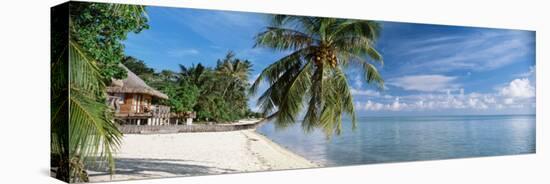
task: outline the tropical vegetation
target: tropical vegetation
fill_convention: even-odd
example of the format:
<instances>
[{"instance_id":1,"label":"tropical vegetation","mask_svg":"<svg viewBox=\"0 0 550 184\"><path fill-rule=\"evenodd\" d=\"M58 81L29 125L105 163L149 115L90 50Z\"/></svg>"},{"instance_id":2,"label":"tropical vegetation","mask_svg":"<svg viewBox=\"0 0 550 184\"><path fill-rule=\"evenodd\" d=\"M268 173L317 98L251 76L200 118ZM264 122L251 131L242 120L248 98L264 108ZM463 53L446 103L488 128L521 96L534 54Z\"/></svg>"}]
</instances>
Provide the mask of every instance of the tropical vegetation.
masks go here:
<instances>
[{"instance_id":1,"label":"tropical vegetation","mask_svg":"<svg viewBox=\"0 0 550 184\"><path fill-rule=\"evenodd\" d=\"M213 66L209 67L200 63L186 66L181 64L178 71L164 70L157 72L142 61L131 56L125 56L122 42L130 32L138 33L148 27L144 6L77 2L71 2L67 12L51 12L60 14L69 13L69 23L60 16L55 16L52 20L53 29L52 34L52 70L51 107L51 142L52 166L56 168L56 178L69 182L88 182L88 175L85 170L90 166L108 167L113 174L115 166L113 154L120 144L122 134L118 129L111 109L106 103L106 88L113 79L124 79L127 71L120 67L121 63L142 78L151 86L168 95L170 99L154 102L170 106L172 112L181 113L192 111L196 112L198 122L229 122L248 117L264 117L273 118L278 127L286 127L303 117L302 126L308 131L320 126L329 137L332 133L340 134L342 127L342 118L347 115L352 119L354 127L356 123L352 97L345 70L350 67L360 68L365 81L383 87L383 80L375 66L383 64L381 55L373 48L381 30L379 24L372 21L278 15L273 17L272 24L255 37L256 47L265 47L280 51L291 51L289 55L283 57L263 70L252 85L249 82L252 65L250 61L238 58L231 50ZM254 112L248 108L248 98L257 92L262 81L270 85L257 101L262 112Z\"/></svg>"},{"instance_id":2,"label":"tropical vegetation","mask_svg":"<svg viewBox=\"0 0 550 184\"><path fill-rule=\"evenodd\" d=\"M68 13L69 19L67 27L61 26L53 29L69 29L52 31L52 75L56 80L52 81L51 142L52 166L57 167L56 178L69 182L84 182L88 181L86 166L90 164L102 166L106 163L110 171L114 172L115 163L112 154L119 144L122 134L115 125L112 111L106 104L105 90L112 78L120 79L126 77L125 71L118 66L123 56L123 46L120 42L125 39L128 32L139 32L147 27L147 20L143 6L78 2L73 2L68 5L68 10L57 10L60 16L51 21L56 25L63 25L62 13Z\"/></svg>"},{"instance_id":3,"label":"tropical vegetation","mask_svg":"<svg viewBox=\"0 0 550 184\"><path fill-rule=\"evenodd\" d=\"M234 122L239 119L250 117L262 117L262 114L251 111L248 107L248 96L247 91L249 87L249 79L252 65L250 61L241 59L235 57L235 53L230 51L224 58L218 60L214 67L207 67L200 63L189 66L179 65L180 70L177 72L169 70L163 70L157 73L146 65L143 61L129 56L123 62L125 66L143 79L150 85L168 95L170 99L157 102L171 107L171 111L178 113L190 111L196 112L199 123L203 122L218 123Z\"/></svg>"},{"instance_id":4,"label":"tropical vegetation","mask_svg":"<svg viewBox=\"0 0 550 184\"><path fill-rule=\"evenodd\" d=\"M367 82L377 84L379 88L383 88L383 80L376 68L376 64L383 64L382 57L375 48L375 44L380 32L380 25L375 21L298 16L277 15L272 18L272 24L255 37L256 47L270 48L279 51L291 51L291 53L276 61L263 70L251 87L251 93L256 93L260 84L266 81L270 87L258 98L258 104L263 113L274 119L277 127L285 127L295 122L303 116L302 125L307 132L317 127L321 128L328 137L334 133L339 134L342 130L342 119L346 114L350 117L354 128L356 123L353 99L346 75L345 70L352 67L362 69L362 75Z\"/></svg>"}]
</instances>

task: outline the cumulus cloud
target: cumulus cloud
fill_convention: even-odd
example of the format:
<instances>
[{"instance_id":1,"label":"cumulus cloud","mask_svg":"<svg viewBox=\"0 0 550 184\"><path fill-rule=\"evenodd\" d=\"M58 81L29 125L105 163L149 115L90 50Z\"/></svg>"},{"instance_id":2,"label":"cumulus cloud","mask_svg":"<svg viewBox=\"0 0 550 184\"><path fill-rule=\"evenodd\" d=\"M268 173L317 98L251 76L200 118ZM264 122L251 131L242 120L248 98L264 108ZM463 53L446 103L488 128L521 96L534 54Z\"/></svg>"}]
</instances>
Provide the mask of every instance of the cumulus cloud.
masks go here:
<instances>
[{"instance_id":1,"label":"cumulus cloud","mask_svg":"<svg viewBox=\"0 0 550 184\"><path fill-rule=\"evenodd\" d=\"M515 104L514 103L514 99L512 98L505 98L504 100L504 104L509 105Z\"/></svg>"},{"instance_id":2,"label":"cumulus cloud","mask_svg":"<svg viewBox=\"0 0 550 184\"><path fill-rule=\"evenodd\" d=\"M470 108L479 109L486 109L488 108L487 104L486 104L478 98L469 98L468 100L468 104Z\"/></svg>"},{"instance_id":3,"label":"cumulus cloud","mask_svg":"<svg viewBox=\"0 0 550 184\"><path fill-rule=\"evenodd\" d=\"M500 90L500 94L506 97L513 98L530 98L535 96L535 89L530 83L529 79L525 78L521 78L523 79L516 79L512 81L506 86L501 89Z\"/></svg>"},{"instance_id":4,"label":"cumulus cloud","mask_svg":"<svg viewBox=\"0 0 550 184\"><path fill-rule=\"evenodd\" d=\"M409 105L405 103L400 103L399 98L395 98L393 102L389 104L385 104L368 100L364 103L360 102L355 102L355 107L357 110L372 111L379 111L383 110L396 111L402 110L408 107Z\"/></svg>"},{"instance_id":5,"label":"cumulus cloud","mask_svg":"<svg viewBox=\"0 0 550 184\"><path fill-rule=\"evenodd\" d=\"M358 109L358 110L375 111L379 111L384 109L384 105L381 103L377 103L373 102L370 100L367 101L367 102L363 104L359 102L356 105L356 106Z\"/></svg>"},{"instance_id":6,"label":"cumulus cloud","mask_svg":"<svg viewBox=\"0 0 550 184\"><path fill-rule=\"evenodd\" d=\"M391 106L388 107L389 110L396 111L406 108L408 105L404 103L400 103L399 98L398 96L391 105Z\"/></svg>"},{"instance_id":7,"label":"cumulus cloud","mask_svg":"<svg viewBox=\"0 0 550 184\"><path fill-rule=\"evenodd\" d=\"M510 108L516 108L535 107L535 89L527 78L516 79L497 89L492 93L480 93L474 92L465 94L464 89L452 90L448 90L444 92L435 92L401 96L389 99L383 97L375 100L380 102L375 102L370 100L365 103L358 102L356 106L358 110L375 111L379 111L383 110L390 111L413 111L432 110L453 109L457 110L464 109L485 110L490 109L496 110Z\"/></svg>"},{"instance_id":8,"label":"cumulus cloud","mask_svg":"<svg viewBox=\"0 0 550 184\"><path fill-rule=\"evenodd\" d=\"M397 78L393 78L388 80L388 84L394 86L399 87L406 90L411 90L425 92L443 91L447 91L453 89L457 89L460 85L453 83L457 78L453 76L437 75L413 75L407 76Z\"/></svg>"}]
</instances>

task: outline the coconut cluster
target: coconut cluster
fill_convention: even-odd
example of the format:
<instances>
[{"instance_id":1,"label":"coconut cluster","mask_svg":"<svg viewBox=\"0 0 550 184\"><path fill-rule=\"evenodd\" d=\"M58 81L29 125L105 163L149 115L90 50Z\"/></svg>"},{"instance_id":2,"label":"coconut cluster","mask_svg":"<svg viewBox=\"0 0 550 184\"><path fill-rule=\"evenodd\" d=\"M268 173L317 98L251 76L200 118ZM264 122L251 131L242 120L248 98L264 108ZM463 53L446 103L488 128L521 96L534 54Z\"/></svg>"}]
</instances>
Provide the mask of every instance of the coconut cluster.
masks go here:
<instances>
[{"instance_id":1,"label":"coconut cluster","mask_svg":"<svg viewBox=\"0 0 550 184\"><path fill-rule=\"evenodd\" d=\"M321 47L320 49L315 52L314 60L316 65L320 65L323 61L326 63L330 64L332 67L336 67L337 63L337 58L333 50L330 49L325 47Z\"/></svg>"}]
</instances>

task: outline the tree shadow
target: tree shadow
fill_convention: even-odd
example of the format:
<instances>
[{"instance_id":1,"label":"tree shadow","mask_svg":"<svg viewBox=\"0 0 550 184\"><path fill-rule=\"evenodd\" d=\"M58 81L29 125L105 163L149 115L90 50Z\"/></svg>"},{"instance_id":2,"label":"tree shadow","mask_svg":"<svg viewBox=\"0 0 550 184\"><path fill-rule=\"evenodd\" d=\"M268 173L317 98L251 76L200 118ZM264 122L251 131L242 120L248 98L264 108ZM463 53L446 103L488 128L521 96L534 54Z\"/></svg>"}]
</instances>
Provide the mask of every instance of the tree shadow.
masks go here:
<instances>
[{"instance_id":1,"label":"tree shadow","mask_svg":"<svg viewBox=\"0 0 550 184\"><path fill-rule=\"evenodd\" d=\"M151 173L155 173L162 172L171 174L179 176L191 176L213 174L219 174L233 172L238 171L236 170L199 165L178 163L173 162L184 162L190 160L164 159L149 159L123 158L115 158L116 165L116 169L115 174L128 175L146 178L149 177L161 177ZM92 172L90 173L90 177L101 176L109 176L108 166L102 167L95 166L87 169Z\"/></svg>"}]
</instances>

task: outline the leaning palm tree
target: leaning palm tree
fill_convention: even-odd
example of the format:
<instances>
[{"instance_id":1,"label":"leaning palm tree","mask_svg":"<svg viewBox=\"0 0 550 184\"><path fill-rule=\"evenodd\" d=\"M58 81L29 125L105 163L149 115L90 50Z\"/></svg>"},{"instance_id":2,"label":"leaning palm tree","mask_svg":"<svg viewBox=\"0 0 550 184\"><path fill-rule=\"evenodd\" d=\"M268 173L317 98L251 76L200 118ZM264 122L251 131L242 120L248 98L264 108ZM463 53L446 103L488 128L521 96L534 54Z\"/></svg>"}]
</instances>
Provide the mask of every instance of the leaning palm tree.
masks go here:
<instances>
[{"instance_id":1,"label":"leaning palm tree","mask_svg":"<svg viewBox=\"0 0 550 184\"><path fill-rule=\"evenodd\" d=\"M340 134L342 127L342 117L347 114L351 119L354 129L356 125L355 112L353 101L344 70L349 67L360 68L366 81L377 84L379 88L383 88L383 80L374 64L383 64L381 56L374 47L380 31L380 25L374 21L310 17L278 15L273 17L271 25L263 32L257 35L255 39L256 43L255 47L265 47L274 49L278 51L292 51L289 55L283 57L264 69L251 87L250 92L254 95L262 81L267 81L270 86L258 99L258 104L263 113L274 119L277 127L285 127L295 122L299 116L303 115L302 126L307 132L317 127L322 128L326 135L330 137L333 133Z\"/></svg>"}]
</instances>

